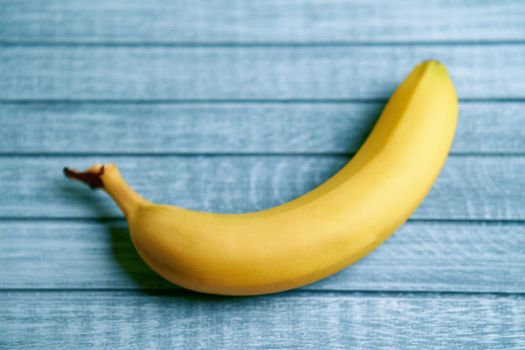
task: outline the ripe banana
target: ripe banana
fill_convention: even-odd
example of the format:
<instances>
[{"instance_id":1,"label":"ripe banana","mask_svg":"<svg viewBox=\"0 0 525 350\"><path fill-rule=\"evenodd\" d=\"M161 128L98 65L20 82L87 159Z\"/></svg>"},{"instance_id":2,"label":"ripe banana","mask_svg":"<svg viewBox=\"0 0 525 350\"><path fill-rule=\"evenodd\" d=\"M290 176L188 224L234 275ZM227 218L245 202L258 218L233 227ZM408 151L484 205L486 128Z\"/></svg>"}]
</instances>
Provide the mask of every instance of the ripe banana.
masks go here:
<instances>
[{"instance_id":1,"label":"ripe banana","mask_svg":"<svg viewBox=\"0 0 525 350\"><path fill-rule=\"evenodd\" d=\"M426 61L416 67L394 93L365 143L351 161L335 175L316 189L292 201L266 210L243 214L224 214L193 211L174 206L157 205L141 197L125 182L114 164L95 165L81 172L64 168L66 176L85 182L93 188L103 188L114 200L124 213L128 221L132 240L139 254L153 270L177 285L200 292L228 295L254 295L278 292L306 285L331 275L368 254L392 234L415 210L430 189L446 160L453 138L457 122L457 98L454 87L445 67L437 61Z\"/></svg>"}]
</instances>

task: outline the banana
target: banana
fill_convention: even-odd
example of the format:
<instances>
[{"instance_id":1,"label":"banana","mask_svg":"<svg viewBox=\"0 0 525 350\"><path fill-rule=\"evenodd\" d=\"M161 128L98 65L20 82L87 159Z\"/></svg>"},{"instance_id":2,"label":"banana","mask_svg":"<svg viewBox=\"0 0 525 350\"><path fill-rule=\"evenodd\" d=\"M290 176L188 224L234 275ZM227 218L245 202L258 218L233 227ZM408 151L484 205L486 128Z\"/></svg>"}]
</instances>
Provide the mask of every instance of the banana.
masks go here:
<instances>
[{"instance_id":1,"label":"banana","mask_svg":"<svg viewBox=\"0 0 525 350\"><path fill-rule=\"evenodd\" d=\"M457 122L458 106L455 89L444 65L436 61L427 61L417 65L391 97L370 135L352 160L335 175L319 187L292 201L263 211L239 214L223 214L194 211L174 206L154 204L136 193L124 180L114 164L96 164L82 172L64 168L67 177L85 182L93 188L103 188L119 206L128 220L132 241L139 254L152 269L173 283L188 289L201 292L226 295L254 295L280 292L312 283L337 272L365 256L383 242L406 220L422 201L443 167L453 140Z\"/></svg>"}]
</instances>

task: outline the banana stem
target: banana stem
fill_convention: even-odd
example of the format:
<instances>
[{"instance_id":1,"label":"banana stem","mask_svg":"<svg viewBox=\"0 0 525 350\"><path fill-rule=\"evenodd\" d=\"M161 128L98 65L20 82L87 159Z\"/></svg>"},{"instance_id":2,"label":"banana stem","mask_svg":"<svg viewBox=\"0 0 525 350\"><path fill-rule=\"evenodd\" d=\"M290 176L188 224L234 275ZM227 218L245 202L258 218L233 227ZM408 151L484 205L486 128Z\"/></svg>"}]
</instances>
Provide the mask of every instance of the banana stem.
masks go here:
<instances>
[{"instance_id":1,"label":"banana stem","mask_svg":"<svg viewBox=\"0 0 525 350\"><path fill-rule=\"evenodd\" d=\"M128 219L134 214L138 207L150 203L132 189L123 178L117 168L114 164L108 164L104 165L96 164L83 171L78 171L65 167L64 172L65 176L71 179L79 181L84 183L93 189L101 188L110 195L117 204Z\"/></svg>"}]
</instances>

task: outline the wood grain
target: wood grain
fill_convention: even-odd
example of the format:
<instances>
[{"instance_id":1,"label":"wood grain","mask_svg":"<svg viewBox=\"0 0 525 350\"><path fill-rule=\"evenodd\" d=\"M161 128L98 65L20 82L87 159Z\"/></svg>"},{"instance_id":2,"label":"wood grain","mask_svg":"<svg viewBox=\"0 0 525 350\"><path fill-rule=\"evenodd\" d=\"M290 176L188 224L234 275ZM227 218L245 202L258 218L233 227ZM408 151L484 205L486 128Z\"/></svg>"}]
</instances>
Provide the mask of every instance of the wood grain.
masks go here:
<instances>
[{"instance_id":1,"label":"wood grain","mask_svg":"<svg viewBox=\"0 0 525 350\"><path fill-rule=\"evenodd\" d=\"M304 287L305 290L340 291L408 291L525 293L525 226L513 223L409 222L403 226L384 244L366 258L337 274L320 282ZM127 225L122 222L46 221L0 221L0 264L2 271L0 288L5 289L158 289L169 289L176 288L149 269L137 254L130 240Z\"/></svg>"},{"instance_id":2,"label":"wood grain","mask_svg":"<svg viewBox=\"0 0 525 350\"><path fill-rule=\"evenodd\" d=\"M237 153L241 154L262 153L350 153L357 151L383 108L384 103L351 103L219 104L136 104L130 103L104 104L38 103L32 104L0 103L0 153L18 153L70 154L81 153L159 154L168 153ZM525 103L465 102L460 104L460 117L452 153L498 154L502 153L525 154L525 129L514 126L525 124Z\"/></svg>"},{"instance_id":3,"label":"wood grain","mask_svg":"<svg viewBox=\"0 0 525 350\"><path fill-rule=\"evenodd\" d=\"M525 99L525 45L413 46L374 46L342 47L130 47L34 47L4 46L0 52L0 100L72 99L77 100L278 100L312 99L316 100L385 99L418 62L431 58L442 60L449 68L461 98L476 99Z\"/></svg>"},{"instance_id":4,"label":"wood grain","mask_svg":"<svg viewBox=\"0 0 525 350\"><path fill-rule=\"evenodd\" d=\"M347 156L227 156L216 155L212 156L170 156L88 157L84 156L66 157L45 157L33 156L0 158L0 188L3 195L0 199L0 217L33 218L43 217L66 218L76 217L83 218L121 217L121 213L105 194L100 191L93 192L81 184L66 180L61 172L64 166L84 168L96 162L116 162L129 183L147 198L155 202L174 204L193 209L222 212L244 212L263 209L288 201L314 188L326 180L348 161ZM516 156L493 157L461 156L450 158L431 192L412 217L418 219L499 220L525 220L525 176L525 158Z\"/></svg>"},{"instance_id":5,"label":"wood grain","mask_svg":"<svg viewBox=\"0 0 525 350\"><path fill-rule=\"evenodd\" d=\"M136 0L123 2L116 0L66 1L33 1L29 3L3 0L0 4L0 40L5 42L74 43L242 43L283 43L354 42L375 43L379 42L456 41L525 40L525 10L520 1L500 1L496 3L475 1L445 1L441 0L392 2L386 0L370 2L362 0L348 1L299 0L277 1L237 1L226 0L201 2L157 0L145 2Z\"/></svg>"},{"instance_id":6,"label":"wood grain","mask_svg":"<svg viewBox=\"0 0 525 350\"><path fill-rule=\"evenodd\" d=\"M203 1L36 0L29 2L0 0L0 255L0 349L141 349L158 348L181 349L348 349L525 349L525 131L525 7L522 1L431 0L423 1L306 0L268 1L218 0ZM392 90L418 61L431 58L442 60L449 68L461 99L460 123L452 155L430 195L409 221L392 238L359 263L323 281L290 293L254 298L223 298L192 294L172 286L150 270L136 254L120 214L108 197L63 179L62 166L85 167L96 161L116 161L131 184L150 199L196 209L225 212L245 212L273 206L305 193L334 174L360 145Z\"/></svg>"},{"instance_id":7,"label":"wood grain","mask_svg":"<svg viewBox=\"0 0 525 350\"><path fill-rule=\"evenodd\" d=\"M73 293L55 292L28 293L6 292L0 294L0 331L3 335L0 344L9 349L44 348L133 348L205 349L216 348L225 349L326 348L335 349L360 348L446 349L457 348L522 349L525 345L525 313L525 300L520 296L480 296L396 294L379 295L295 294L254 298L229 298L209 297L193 294L168 294L117 292L77 292Z\"/></svg>"}]
</instances>

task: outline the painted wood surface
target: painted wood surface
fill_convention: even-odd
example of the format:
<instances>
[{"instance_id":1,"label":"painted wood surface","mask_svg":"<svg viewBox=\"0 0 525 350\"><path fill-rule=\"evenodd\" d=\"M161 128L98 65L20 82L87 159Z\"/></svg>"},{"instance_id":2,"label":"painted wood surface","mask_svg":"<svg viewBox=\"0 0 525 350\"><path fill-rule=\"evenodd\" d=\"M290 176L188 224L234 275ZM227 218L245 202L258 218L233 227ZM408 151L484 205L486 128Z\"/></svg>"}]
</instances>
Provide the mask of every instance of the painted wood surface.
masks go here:
<instances>
[{"instance_id":1,"label":"painted wood surface","mask_svg":"<svg viewBox=\"0 0 525 350\"><path fill-rule=\"evenodd\" d=\"M101 191L93 192L83 185L65 179L62 172L64 166L83 169L96 162L114 162L119 165L123 175L138 192L154 202L172 204L193 209L221 212L244 212L268 208L298 197L322 183L338 171L349 160L347 156L306 155L292 156L282 155L240 156L219 155L203 156L78 156L67 157L27 156L1 157L0 186L3 190L3 195L0 199L0 217L15 218L111 218L122 216L115 204ZM525 177L519 175L525 173L525 158L520 156L453 156L448 159L443 171L428 196L412 216L413 219L466 220L525 220Z\"/></svg>"},{"instance_id":2,"label":"painted wood surface","mask_svg":"<svg viewBox=\"0 0 525 350\"><path fill-rule=\"evenodd\" d=\"M4 154L117 154L219 154L223 153L252 154L274 153L345 154L356 152L382 111L384 103L352 103L234 103L205 104L109 103L32 103L28 104L8 103L0 105L0 152ZM525 102L461 102L460 107L460 116L452 154L522 154L525 150L525 128L517 127L525 124Z\"/></svg>"},{"instance_id":3,"label":"painted wood surface","mask_svg":"<svg viewBox=\"0 0 525 350\"><path fill-rule=\"evenodd\" d=\"M415 349L427 348L448 350L452 348L521 349L525 341L525 301L522 296L501 296L483 295L477 296L426 294L300 294L247 298L229 298L207 297L189 293L178 294L113 292L74 292L0 293L0 303L4 305L0 318L1 345L7 348L111 348L120 347L136 349L155 347L174 349L202 349L219 348L254 349L297 348L303 349L392 348Z\"/></svg>"},{"instance_id":4,"label":"painted wood surface","mask_svg":"<svg viewBox=\"0 0 525 350\"><path fill-rule=\"evenodd\" d=\"M448 45L428 46L424 45L295 47L126 47L88 47L6 46L0 52L0 100L39 100L43 99L90 100L293 100L299 99L328 100L346 100L350 99L383 100L389 97L393 90L418 62L431 58L441 60L447 65L453 77L460 99L525 99L524 83L525 79L525 45L503 45Z\"/></svg>"},{"instance_id":5,"label":"painted wood surface","mask_svg":"<svg viewBox=\"0 0 525 350\"><path fill-rule=\"evenodd\" d=\"M525 7L522 1L361 1L356 0L180 1L53 0L28 2L0 0L0 275L0 349L168 348L215 349L288 348L525 349L525 224L525 76ZM368 257L331 278L293 292L258 298L222 298L193 294L174 287L153 273L135 253L121 214L105 195L63 179L62 166L85 167L95 161L116 161L131 184L152 200L218 212L244 212L273 206L305 193L334 174L357 150L393 89L418 61L430 58L440 59L449 67L460 97L460 122L451 156L434 189L407 224Z\"/></svg>"},{"instance_id":6,"label":"painted wood surface","mask_svg":"<svg viewBox=\"0 0 525 350\"><path fill-rule=\"evenodd\" d=\"M167 44L178 43L192 44L199 43L290 43L347 42L378 43L434 41L492 41L525 40L525 11L520 1L454 1L444 0L395 2L384 0L371 2L364 0L343 1L307 0L287 0L246 1L236 0L205 1L198 4L191 0L177 1L162 0L146 1L91 0L87 3L81 0L59 1L61 0L24 2L2 0L0 15L0 41L22 43L136 43L140 44L163 43Z\"/></svg>"},{"instance_id":7,"label":"painted wood surface","mask_svg":"<svg viewBox=\"0 0 525 350\"><path fill-rule=\"evenodd\" d=\"M525 293L525 226L516 223L441 222L409 222L403 226L384 244L366 258L330 278L303 288L307 290L332 291L403 291ZM149 269L137 254L130 240L127 224L117 221L73 221L46 220L42 221L0 221L0 263L2 267L0 288L5 290L14 289L91 289L101 290L108 289L169 289L176 288Z\"/></svg>"}]
</instances>

